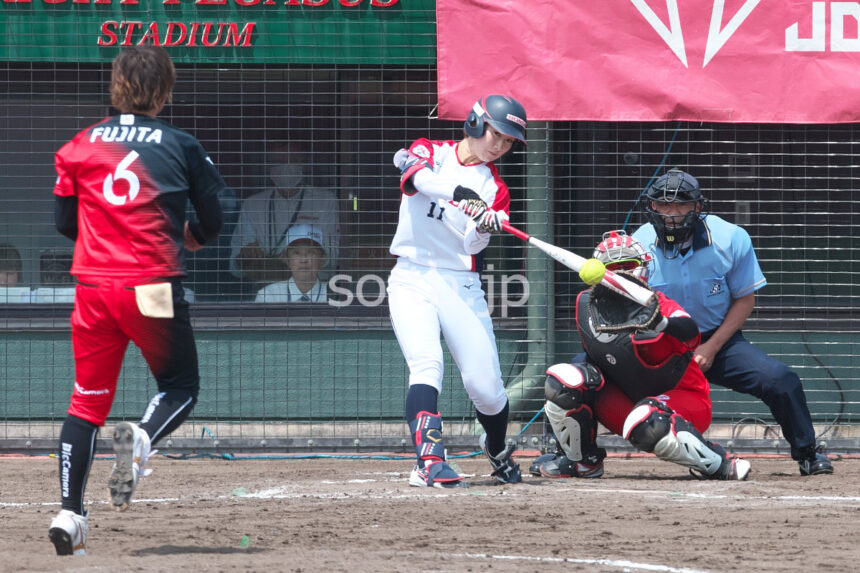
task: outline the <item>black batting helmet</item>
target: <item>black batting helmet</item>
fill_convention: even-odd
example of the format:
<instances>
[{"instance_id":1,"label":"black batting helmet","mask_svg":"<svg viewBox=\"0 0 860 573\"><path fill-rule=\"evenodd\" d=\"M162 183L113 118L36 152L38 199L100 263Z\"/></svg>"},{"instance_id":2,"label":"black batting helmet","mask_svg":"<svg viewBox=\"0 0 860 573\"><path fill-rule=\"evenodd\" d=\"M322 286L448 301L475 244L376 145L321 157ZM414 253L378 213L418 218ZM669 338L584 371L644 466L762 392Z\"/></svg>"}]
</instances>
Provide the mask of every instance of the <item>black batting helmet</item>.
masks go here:
<instances>
[{"instance_id":1,"label":"black batting helmet","mask_svg":"<svg viewBox=\"0 0 860 573\"><path fill-rule=\"evenodd\" d=\"M709 202L703 195L697 179L691 175L678 169L672 169L657 179L643 194L641 198L642 209L647 219L654 227L658 237L660 245L667 257L677 256L679 250L690 238L700 218L707 214ZM696 207L687 213L681 221L674 220L667 224L666 218L653 208L652 203L674 204L695 203Z\"/></svg>"},{"instance_id":2,"label":"black batting helmet","mask_svg":"<svg viewBox=\"0 0 860 573\"><path fill-rule=\"evenodd\" d=\"M480 99L475 103L464 124L464 130L467 136L478 138L483 136L487 122L501 133L524 143L526 142L526 113L524 107L516 100L510 96L498 95L489 95Z\"/></svg>"}]
</instances>

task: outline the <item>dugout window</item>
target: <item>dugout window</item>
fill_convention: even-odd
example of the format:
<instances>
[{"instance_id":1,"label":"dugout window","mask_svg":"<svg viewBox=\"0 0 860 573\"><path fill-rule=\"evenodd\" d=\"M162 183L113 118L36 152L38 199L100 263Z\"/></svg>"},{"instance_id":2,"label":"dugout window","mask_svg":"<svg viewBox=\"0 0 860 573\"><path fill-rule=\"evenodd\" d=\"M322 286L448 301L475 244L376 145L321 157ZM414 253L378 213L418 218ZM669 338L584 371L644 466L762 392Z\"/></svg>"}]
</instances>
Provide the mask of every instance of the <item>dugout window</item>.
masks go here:
<instances>
[{"instance_id":1,"label":"dugout window","mask_svg":"<svg viewBox=\"0 0 860 573\"><path fill-rule=\"evenodd\" d=\"M396 227L400 197L398 171L390 164L394 152L417 138L460 139L463 123L439 121L434 115L436 92L434 67L351 65L350 66L177 64L178 78L173 100L160 117L193 134L204 146L232 190L221 197L226 226L215 243L186 257L189 275L185 282L197 317L231 317L247 325L260 319L351 316L386 318L385 283L394 260L387 250ZM12 242L23 256L22 284L46 294L39 299L57 310L52 313L60 318L70 311L68 267L73 243L56 232L53 222L54 152L79 131L114 112L108 99L110 64L30 63L0 63L3 129L0 144L0 242ZM307 185L332 195L338 230L337 249L320 275L329 288L333 305L291 305L254 302L261 283L242 276L231 262L241 210L251 197L271 189L272 150L288 143L304 164ZM500 285L507 266L520 269L522 246L506 238L493 245L487 261L494 262L493 274L485 275ZM34 310L1 302L2 313L25 317ZM506 180L522 172L521 158L502 166ZM45 289L66 289L52 298ZM512 256L501 256L509 248Z\"/></svg>"}]
</instances>

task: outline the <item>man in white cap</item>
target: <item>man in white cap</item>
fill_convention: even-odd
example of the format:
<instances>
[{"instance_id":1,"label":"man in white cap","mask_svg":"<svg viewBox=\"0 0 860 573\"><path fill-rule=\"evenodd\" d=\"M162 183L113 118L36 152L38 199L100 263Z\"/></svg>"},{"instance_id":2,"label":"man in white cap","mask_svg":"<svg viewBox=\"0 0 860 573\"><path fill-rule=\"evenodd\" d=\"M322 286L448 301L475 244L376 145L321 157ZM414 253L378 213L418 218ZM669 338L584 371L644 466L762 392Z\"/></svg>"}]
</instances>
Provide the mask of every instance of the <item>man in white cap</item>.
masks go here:
<instances>
[{"instance_id":1,"label":"man in white cap","mask_svg":"<svg viewBox=\"0 0 860 573\"><path fill-rule=\"evenodd\" d=\"M284 243L286 246L279 256L292 273L288 280L270 284L258 291L255 302L282 303L328 303L327 285L319 280L319 274L327 259L324 236L320 226L307 224L296 224L289 229L285 235Z\"/></svg>"}]
</instances>

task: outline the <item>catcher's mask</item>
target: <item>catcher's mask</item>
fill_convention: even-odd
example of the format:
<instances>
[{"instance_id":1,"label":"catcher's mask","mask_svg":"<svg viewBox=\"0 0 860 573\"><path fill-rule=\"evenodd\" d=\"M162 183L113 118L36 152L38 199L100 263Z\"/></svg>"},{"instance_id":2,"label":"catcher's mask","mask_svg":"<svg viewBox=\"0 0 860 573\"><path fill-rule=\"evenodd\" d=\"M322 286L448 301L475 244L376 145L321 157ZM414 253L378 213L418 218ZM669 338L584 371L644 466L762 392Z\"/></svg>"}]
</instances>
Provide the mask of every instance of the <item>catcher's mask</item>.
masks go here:
<instances>
[{"instance_id":1,"label":"catcher's mask","mask_svg":"<svg viewBox=\"0 0 860 573\"><path fill-rule=\"evenodd\" d=\"M593 253L593 257L602 262L608 270L615 272L624 271L640 279L647 280L649 273L649 268L652 258L650 254L639 241L630 236L623 230L612 230L603 234L603 239L596 247Z\"/></svg>"},{"instance_id":2,"label":"catcher's mask","mask_svg":"<svg viewBox=\"0 0 860 573\"><path fill-rule=\"evenodd\" d=\"M677 169L672 169L657 179L640 198L641 206L647 220L654 226L659 242L667 257L672 258L678 255L678 250L691 238L698 220L708 212L709 202L702 194L698 181L692 175ZM683 216L680 222L676 216L672 222L668 222L664 216L653 207L653 203L670 204L683 204L694 203L695 207Z\"/></svg>"}]
</instances>

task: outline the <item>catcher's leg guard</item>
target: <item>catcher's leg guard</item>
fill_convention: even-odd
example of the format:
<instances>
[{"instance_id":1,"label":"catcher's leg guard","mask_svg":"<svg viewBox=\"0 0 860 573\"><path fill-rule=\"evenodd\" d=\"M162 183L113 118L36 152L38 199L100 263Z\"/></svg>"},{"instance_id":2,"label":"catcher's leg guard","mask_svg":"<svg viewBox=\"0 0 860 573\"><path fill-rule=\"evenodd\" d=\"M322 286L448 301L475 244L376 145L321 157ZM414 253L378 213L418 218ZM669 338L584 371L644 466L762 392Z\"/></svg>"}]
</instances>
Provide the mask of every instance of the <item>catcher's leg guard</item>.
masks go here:
<instances>
[{"instance_id":1,"label":"catcher's leg guard","mask_svg":"<svg viewBox=\"0 0 860 573\"><path fill-rule=\"evenodd\" d=\"M563 455L559 455L542 462L539 469L541 475L545 477L589 477L595 478L603 476L603 460L606 454L604 449L596 447L596 420L593 413L592 406L596 392L603 386L603 376L593 364L587 363L559 364L549 368L545 386L547 401L545 407L546 416L552 427Z\"/></svg>"},{"instance_id":2,"label":"catcher's leg guard","mask_svg":"<svg viewBox=\"0 0 860 573\"><path fill-rule=\"evenodd\" d=\"M749 474L750 464L745 460L728 456L723 448L707 440L686 420L664 404L653 398L645 398L637 403L626 419L623 430L623 437L640 450L653 453L661 459L685 466L709 479L742 480Z\"/></svg>"},{"instance_id":3,"label":"catcher's leg guard","mask_svg":"<svg viewBox=\"0 0 860 573\"><path fill-rule=\"evenodd\" d=\"M565 364L552 365L547 371L548 375L545 384L546 403L545 408L546 415L552 427L561 449L570 460L578 461L582 459L585 452L591 449L595 445L596 423L592 409L595 394L603 385L603 377L599 370L591 363Z\"/></svg>"},{"instance_id":4,"label":"catcher's leg guard","mask_svg":"<svg viewBox=\"0 0 860 573\"><path fill-rule=\"evenodd\" d=\"M442 438L442 421L439 413L433 414L422 410L409 424L413 442L419 462L411 472L409 482L411 486L444 488L461 486L463 478L445 462L446 454Z\"/></svg>"}]
</instances>

